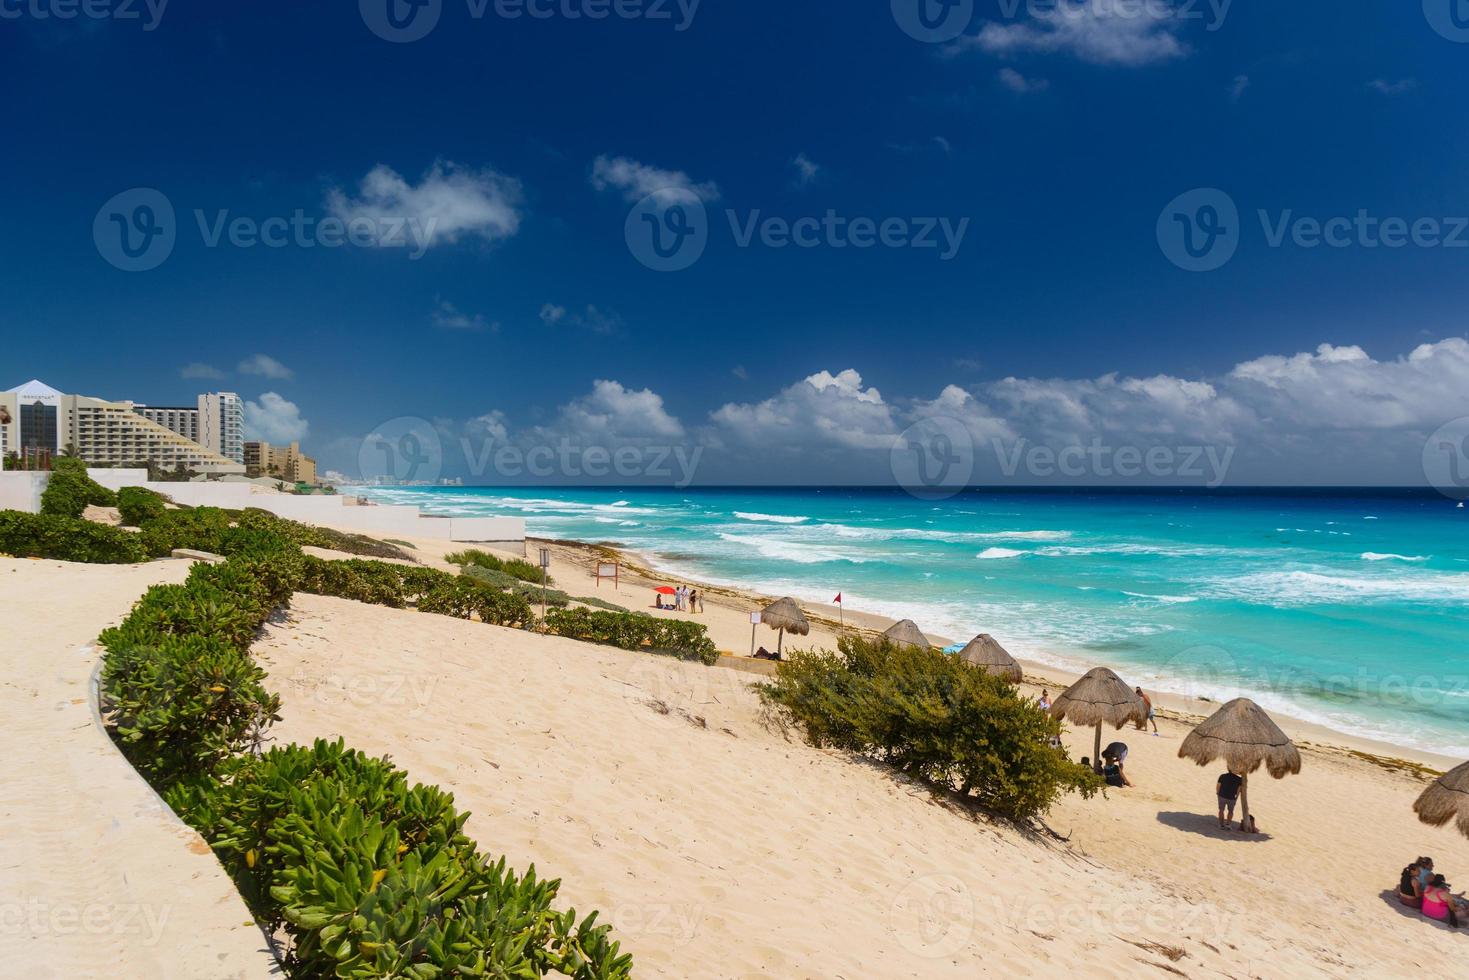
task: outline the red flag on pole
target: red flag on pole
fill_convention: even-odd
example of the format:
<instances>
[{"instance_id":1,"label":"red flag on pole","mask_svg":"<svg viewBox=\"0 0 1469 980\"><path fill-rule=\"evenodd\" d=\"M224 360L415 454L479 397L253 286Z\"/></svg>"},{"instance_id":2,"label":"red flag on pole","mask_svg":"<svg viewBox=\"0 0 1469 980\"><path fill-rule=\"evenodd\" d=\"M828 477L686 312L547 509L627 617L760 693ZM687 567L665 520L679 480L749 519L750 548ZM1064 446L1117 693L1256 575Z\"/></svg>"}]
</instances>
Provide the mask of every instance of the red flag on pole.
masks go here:
<instances>
[{"instance_id":1,"label":"red flag on pole","mask_svg":"<svg viewBox=\"0 0 1469 980\"><path fill-rule=\"evenodd\" d=\"M839 608L839 621L844 628L844 610L842 593L839 592L833 601Z\"/></svg>"},{"instance_id":2,"label":"red flag on pole","mask_svg":"<svg viewBox=\"0 0 1469 980\"><path fill-rule=\"evenodd\" d=\"M836 604L842 604L842 594L838 593L836 597L834 598L833 603Z\"/></svg>"}]
</instances>

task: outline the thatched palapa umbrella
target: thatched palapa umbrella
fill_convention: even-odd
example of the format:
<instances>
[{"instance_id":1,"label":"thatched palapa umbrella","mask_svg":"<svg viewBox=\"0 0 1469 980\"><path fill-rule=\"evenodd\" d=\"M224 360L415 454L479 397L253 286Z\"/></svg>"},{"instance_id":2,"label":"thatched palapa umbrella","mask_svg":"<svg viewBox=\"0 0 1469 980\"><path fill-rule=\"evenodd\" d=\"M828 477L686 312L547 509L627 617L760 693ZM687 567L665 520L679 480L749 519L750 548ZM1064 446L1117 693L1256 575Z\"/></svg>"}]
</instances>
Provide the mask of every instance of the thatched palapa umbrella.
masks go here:
<instances>
[{"instance_id":1,"label":"thatched palapa umbrella","mask_svg":"<svg viewBox=\"0 0 1469 980\"><path fill-rule=\"evenodd\" d=\"M1262 708L1249 699L1240 698L1227 703L1186 737L1178 753L1180 758L1191 759L1202 767L1222 758L1229 771L1243 778L1240 795L1243 824L1249 819L1248 776L1264 765L1272 777L1278 779L1301 772L1300 752Z\"/></svg>"},{"instance_id":2,"label":"thatched palapa umbrella","mask_svg":"<svg viewBox=\"0 0 1469 980\"><path fill-rule=\"evenodd\" d=\"M806 636L810 634L810 624L794 599L787 597L773 603L762 612L761 623L778 630L778 655L782 654L783 635L787 630L797 635Z\"/></svg>"},{"instance_id":3,"label":"thatched palapa umbrella","mask_svg":"<svg viewBox=\"0 0 1469 980\"><path fill-rule=\"evenodd\" d=\"M961 658L990 674L1017 683L1023 679L1023 672L1018 662L989 634L979 634L958 653Z\"/></svg>"},{"instance_id":4,"label":"thatched palapa umbrella","mask_svg":"<svg viewBox=\"0 0 1469 980\"><path fill-rule=\"evenodd\" d=\"M1422 822L1440 828L1451 821L1456 821L1456 827L1464 836L1469 837L1469 763L1465 763L1442 776L1423 792L1414 805L1414 809Z\"/></svg>"},{"instance_id":5,"label":"thatched palapa umbrella","mask_svg":"<svg viewBox=\"0 0 1469 980\"><path fill-rule=\"evenodd\" d=\"M1147 710L1141 698L1109 668L1099 667L1093 669L1054 700L1050 712L1052 716L1082 727L1096 726L1094 754L1092 760L1094 768L1100 770L1101 736L1103 724L1110 724L1119 729L1129 722L1141 722L1146 718Z\"/></svg>"},{"instance_id":6,"label":"thatched palapa umbrella","mask_svg":"<svg viewBox=\"0 0 1469 980\"><path fill-rule=\"evenodd\" d=\"M909 646L925 649L931 648L931 643L912 620L902 620L891 627L881 635L884 639L898 646Z\"/></svg>"}]
</instances>

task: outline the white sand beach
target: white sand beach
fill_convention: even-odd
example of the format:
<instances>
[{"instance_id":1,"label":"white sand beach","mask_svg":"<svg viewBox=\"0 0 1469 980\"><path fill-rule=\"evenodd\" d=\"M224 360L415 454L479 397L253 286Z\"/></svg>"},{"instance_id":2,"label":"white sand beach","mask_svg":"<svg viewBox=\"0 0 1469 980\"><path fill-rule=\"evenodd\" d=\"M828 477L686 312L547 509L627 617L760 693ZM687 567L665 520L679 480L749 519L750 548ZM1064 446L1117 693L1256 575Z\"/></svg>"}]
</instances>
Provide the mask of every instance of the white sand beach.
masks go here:
<instances>
[{"instance_id":1,"label":"white sand beach","mask_svg":"<svg viewBox=\"0 0 1469 980\"><path fill-rule=\"evenodd\" d=\"M1305 977L1455 975L1469 938L1406 911L1390 895L1400 868L1419 853L1431 854L1453 882L1469 870L1469 840L1421 825L1410 810L1423 776L1281 720L1306 746L1303 774L1278 782L1259 776L1250 795L1264 835L1219 833L1213 814L1214 772L1176 758L1187 725L1165 712L1159 737L1129 731L1131 789L1060 803L1045 820L1055 835L1023 831L976 816L873 764L809 746L768 726L750 685L768 664L706 667L454 619L300 594L285 619L270 624L252 649L284 701L277 743L339 737L452 792L471 816L466 829L487 852L563 880L562 905L601 910L644 977L754 977L1137 976ZM8 696L23 725L6 727L22 780L4 801L8 828L0 870L6 901L167 909L158 937L25 933L27 976L84 976L121 963L109 976L266 976L271 964L240 900L198 837L171 820L90 720L84 686L98 653L83 646L155 581L180 581L184 562L114 567L6 560L5 620L23 641L10 647ZM722 649L748 654L753 593L711 588L702 617ZM553 576L572 595L599 595L587 567L596 549L556 543ZM617 598L636 608L651 604L646 582L630 571ZM831 645L835 631L822 618L798 646ZM424 563L438 566L449 545L415 541ZM1090 752L1089 731L1070 734L1075 755ZM883 621L848 612L848 622L877 628Z\"/></svg>"}]
</instances>

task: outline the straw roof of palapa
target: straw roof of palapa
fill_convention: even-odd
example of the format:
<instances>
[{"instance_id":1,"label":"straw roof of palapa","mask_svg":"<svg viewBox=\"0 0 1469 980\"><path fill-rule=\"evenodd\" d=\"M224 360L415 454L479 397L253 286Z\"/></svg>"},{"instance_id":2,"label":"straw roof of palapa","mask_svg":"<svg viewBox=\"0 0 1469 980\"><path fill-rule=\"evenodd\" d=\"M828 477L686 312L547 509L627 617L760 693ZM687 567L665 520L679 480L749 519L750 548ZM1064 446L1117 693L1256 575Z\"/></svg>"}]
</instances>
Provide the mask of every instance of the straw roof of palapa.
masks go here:
<instances>
[{"instance_id":1,"label":"straw roof of palapa","mask_svg":"<svg viewBox=\"0 0 1469 980\"><path fill-rule=\"evenodd\" d=\"M1465 763L1442 776L1429 787L1414 804L1414 809L1424 823L1437 827L1442 827L1453 819L1461 833L1469 838L1469 763Z\"/></svg>"},{"instance_id":2,"label":"straw roof of palapa","mask_svg":"<svg viewBox=\"0 0 1469 980\"><path fill-rule=\"evenodd\" d=\"M980 634L968 643L959 654L961 658L993 675L1017 682L1023 679L1023 672L1018 662L989 634Z\"/></svg>"},{"instance_id":3,"label":"straw roof of palapa","mask_svg":"<svg viewBox=\"0 0 1469 980\"><path fill-rule=\"evenodd\" d=\"M770 628L804 636L810 634L810 625L806 617L794 599L787 597L774 602L762 611L762 623Z\"/></svg>"},{"instance_id":4,"label":"straw roof of palapa","mask_svg":"<svg viewBox=\"0 0 1469 980\"><path fill-rule=\"evenodd\" d=\"M1301 771L1300 752L1263 709L1249 699L1240 698L1227 703L1186 737L1179 751L1179 757L1190 759L1203 766L1222 758L1231 772L1242 775L1252 773L1264 765L1273 777L1278 779Z\"/></svg>"},{"instance_id":5,"label":"straw roof of palapa","mask_svg":"<svg viewBox=\"0 0 1469 980\"><path fill-rule=\"evenodd\" d=\"M883 638L899 646L913 646L921 648L930 648L932 645L912 620L903 620L895 624L882 634Z\"/></svg>"},{"instance_id":6,"label":"straw roof of palapa","mask_svg":"<svg viewBox=\"0 0 1469 980\"><path fill-rule=\"evenodd\" d=\"M1085 728L1107 723L1119 728L1130 722L1146 720L1147 709L1140 697L1109 668L1099 667L1093 669L1054 700L1050 712L1052 716Z\"/></svg>"}]
</instances>

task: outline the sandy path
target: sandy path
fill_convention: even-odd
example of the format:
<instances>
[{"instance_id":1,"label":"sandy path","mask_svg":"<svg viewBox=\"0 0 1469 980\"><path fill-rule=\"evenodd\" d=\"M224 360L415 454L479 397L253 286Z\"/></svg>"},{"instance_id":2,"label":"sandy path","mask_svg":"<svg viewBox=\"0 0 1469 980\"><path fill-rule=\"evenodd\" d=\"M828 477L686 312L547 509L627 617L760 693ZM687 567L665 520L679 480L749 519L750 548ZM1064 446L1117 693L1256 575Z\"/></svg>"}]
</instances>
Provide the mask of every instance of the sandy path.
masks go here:
<instances>
[{"instance_id":1,"label":"sandy path","mask_svg":"<svg viewBox=\"0 0 1469 980\"><path fill-rule=\"evenodd\" d=\"M564 880L563 899L581 909L600 908L637 959L639 976L766 977L1126 976L1402 976L1418 968L1454 976L1469 939L1400 915L1377 897L1406 859L1426 845L1445 864L1469 870L1469 844L1416 825L1408 808L1416 784L1362 764L1311 763L1311 776L1258 789L1257 807L1277 836L1259 843L1216 841L1191 831L1200 818L1159 815L1207 810L1213 775L1173 758L1177 740L1135 738L1134 767L1150 786L1112 800L1064 804L1051 821L1060 830L1076 829L1075 846L1065 847L971 820L872 766L781 739L764 728L744 675L442 618L297 595L290 624L274 625L255 649L286 702L276 736L285 742L339 736L373 754L389 754L417 780L440 783L473 813L467 829L486 849ZM1317 796L1337 812L1312 823Z\"/></svg>"},{"instance_id":2,"label":"sandy path","mask_svg":"<svg viewBox=\"0 0 1469 980\"><path fill-rule=\"evenodd\" d=\"M168 561L138 566L93 566L0 558L0 623L4 624L0 656L0 702L3 706L5 775L0 787L0 931L4 941L4 975L33 978L130 977L167 978L250 978L271 976L274 962L233 885L200 837L177 821L94 723L89 702L90 677L100 655L88 645L103 628L120 620L150 584L183 581L189 563Z\"/></svg>"}]
</instances>

